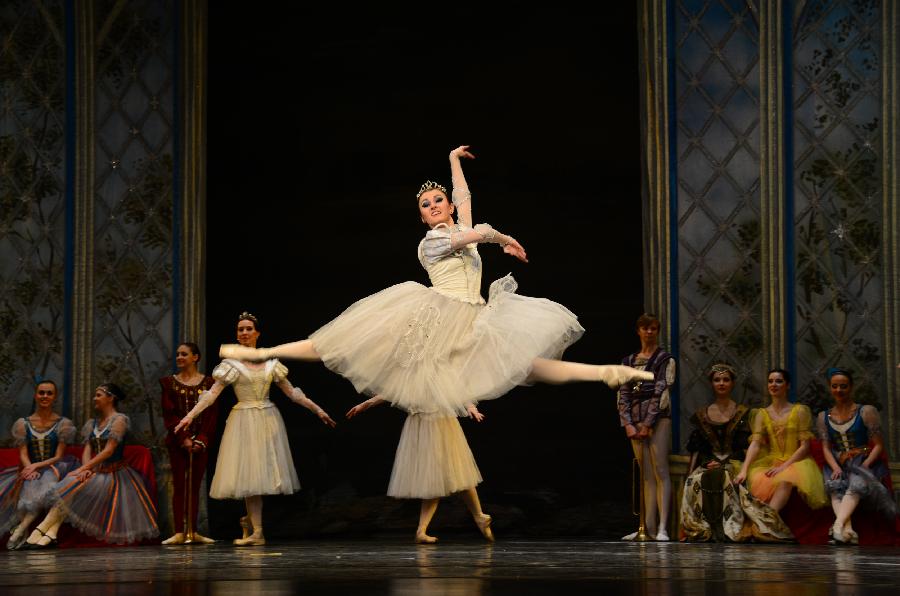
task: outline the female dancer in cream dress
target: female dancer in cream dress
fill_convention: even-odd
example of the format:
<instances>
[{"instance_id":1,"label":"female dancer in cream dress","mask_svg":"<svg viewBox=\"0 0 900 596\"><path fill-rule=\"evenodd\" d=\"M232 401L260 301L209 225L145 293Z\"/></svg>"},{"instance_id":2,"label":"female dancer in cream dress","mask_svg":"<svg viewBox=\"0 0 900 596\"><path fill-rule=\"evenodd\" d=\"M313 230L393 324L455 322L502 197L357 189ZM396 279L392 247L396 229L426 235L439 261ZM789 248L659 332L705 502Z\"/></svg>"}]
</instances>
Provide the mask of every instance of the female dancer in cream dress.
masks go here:
<instances>
[{"instance_id":1,"label":"female dancer in cream dress","mask_svg":"<svg viewBox=\"0 0 900 596\"><path fill-rule=\"evenodd\" d=\"M240 519L244 535L233 542L236 546L265 545L262 520L262 495L277 494L292 494L301 488L294 466L282 416L269 398L269 387L274 382L288 398L315 413L325 425L334 427L335 423L328 414L287 380L288 369L275 358L262 363L251 363L233 359L224 359L213 371L214 385L201 395L197 404L174 429L175 433L187 426L206 408L211 405L227 385L234 385L237 402L228 417L220 444L215 473L211 483L210 496L217 499L244 499L248 515ZM260 335L257 317L244 311L239 317L237 328L237 338L241 345L254 348Z\"/></svg>"},{"instance_id":2,"label":"female dancer in cream dress","mask_svg":"<svg viewBox=\"0 0 900 596\"><path fill-rule=\"evenodd\" d=\"M358 301L305 340L259 350L226 344L219 353L224 357L261 360L276 357L322 362L331 370L349 379L359 392L375 397L368 404L386 401L410 414L397 454L391 487L399 495L425 498L417 536L421 541L433 541L424 531L433 509L428 503L438 495L426 486L445 484L440 494L471 489L481 479L455 418L468 415L479 401L498 398L516 386L541 382L557 384L578 381L601 381L613 386L638 379L653 380L653 374L618 365L591 365L558 360L565 349L580 337L584 330L569 309L549 300L516 295L516 283L510 275L491 283L487 303L480 295L482 270L477 245L483 243L501 244L503 252L527 263L526 252L519 242L484 223L473 225L471 196L462 172L461 158L474 158L465 145L454 149L449 155L453 183L452 204L444 187L428 180L416 195L421 221L430 228L418 246L418 258L432 282L431 288L411 281L399 284ZM480 506L470 506L483 533L491 520L480 512ZM427 477L434 472L446 476L440 481ZM444 452L457 454L449 461L442 458ZM456 447L446 447L449 435Z\"/></svg>"}]
</instances>

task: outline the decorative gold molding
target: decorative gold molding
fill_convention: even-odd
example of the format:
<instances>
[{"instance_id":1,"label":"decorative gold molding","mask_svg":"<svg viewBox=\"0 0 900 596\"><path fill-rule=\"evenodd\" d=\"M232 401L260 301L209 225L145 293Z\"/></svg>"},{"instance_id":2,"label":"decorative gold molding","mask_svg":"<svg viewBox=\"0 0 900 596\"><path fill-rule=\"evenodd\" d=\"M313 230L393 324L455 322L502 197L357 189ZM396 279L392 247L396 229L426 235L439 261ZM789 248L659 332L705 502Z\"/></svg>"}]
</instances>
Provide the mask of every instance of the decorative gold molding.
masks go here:
<instances>
[{"instance_id":1,"label":"decorative gold molding","mask_svg":"<svg viewBox=\"0 0 900 596\"><path fill-rule=\"evenodd\" d=\"M786 279L785 264L788 257L785 253L785 230L793 224L786 210L784 128L785 100L783 85L784 54L786 45L783 36L783 0L760 0L758 10L759 18L760 128L760 244L762 301L761 308L765 368L787 365L787 342L792 340L793 330L787 329L787 284L794 281Z\"/></svg>"},{"instance_id":2,"label":"decorative gold molding","mask_svg":"<svg viewBox=\"0 0 900 596\"><path fill-rule=\"evenodd\" d=\"M887 415L887 421L883 426L887 431L887 444L890 458L894 461L900 460L900 425L897 420L900 415L900 395L898 388L900 373L896 367L900 353L900 273L900 233L900 172L898 168L898 141L900 137L900 107L898 77L900 58L898 51L898 36L900 32L900 9L895 2L884 1L882 5L882 149L882 183L883 229L882 233L884 312L884 357Z\"/></svg>"},{"instance_id":3,"label":"decorative gold molding","mask_svg":"<svg viewBox=\"0 0 900 596\"><path fill-rule=\"evenodd\" d=\"M660 316L663 322L661 342L669 344L678 331L672 328L671 309L678 307L671 304L671 276L670 223L673 216L670 212L669 155L670 148L668 98L668 53L667 0L641 0L638 8L640 33L639 38L640 84L641 88L642 178L644 247L644 295L645 309Z\"/></svg>"},{"instance_id":4,"label":"decorative gold molding","mask_svg":"<svg viewBox=\"0 0 900 596\"><path fill-rule=\"evenodd\" d=\"M73 419L79 426L93 415L92 400L95 380L93 376L94 268L94 227L95 137L94 115L95 61L95 25L94 2L90 0L74 0L75 26L75 102L76 134L74 197L74 235L72 313L71 387L65 389L70 392Z\"/></svg>"},{"instance_id":5,"label":"decorative gold molding","mask_svg":"<svg viewBox=\"0 0 900 596\"><path fill-rule=\"evenodd\" d=\"M206 236L205 232L206 212L206 156L207 52L207 18L208 8L206 0L184 0L181 9L181 30L177 32L181 39L181 98L176 99L182 104L182 135L178 141L182 146L181 210L179 216L182 222L180 242L181 246L181 296L176 296L175 300L180 300L181 322L175 342L193 341L202 347L205 343L205 266Z\"/></svg>"}]
</instances>

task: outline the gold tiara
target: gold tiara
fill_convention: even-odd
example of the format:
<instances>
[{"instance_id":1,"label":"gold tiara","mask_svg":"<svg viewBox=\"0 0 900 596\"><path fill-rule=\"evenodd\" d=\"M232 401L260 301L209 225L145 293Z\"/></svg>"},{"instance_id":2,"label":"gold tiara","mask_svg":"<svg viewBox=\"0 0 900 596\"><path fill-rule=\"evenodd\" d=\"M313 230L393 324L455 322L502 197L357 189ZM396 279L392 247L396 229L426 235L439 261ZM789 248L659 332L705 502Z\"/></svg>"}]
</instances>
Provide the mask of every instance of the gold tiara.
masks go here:
<instances>
[{"instance_id":1,"label":"gold tiara","mask_svg":"<svg viewBox=\"0 0 900 596\"><path fill-rule=\"evenodd\" d=\"M440 190L446 195L447 191L445 187L433 181L427 180L420 188L416 196L417 200L419 199L422 194L428 191L433 190Z\"/></svg>"},{"instance_id":2,"label":"gold tiara","mask_svg":"<svg viewBox=\"0 0 900 596\"><path fill-rule=\"evenodd\" d=\"M737 374L734 368L727 364L722 363L718 363L713 365L710 369L709 376L716 374L727 373L733 378L737 378Z\"/></svg>"}]
</instances>

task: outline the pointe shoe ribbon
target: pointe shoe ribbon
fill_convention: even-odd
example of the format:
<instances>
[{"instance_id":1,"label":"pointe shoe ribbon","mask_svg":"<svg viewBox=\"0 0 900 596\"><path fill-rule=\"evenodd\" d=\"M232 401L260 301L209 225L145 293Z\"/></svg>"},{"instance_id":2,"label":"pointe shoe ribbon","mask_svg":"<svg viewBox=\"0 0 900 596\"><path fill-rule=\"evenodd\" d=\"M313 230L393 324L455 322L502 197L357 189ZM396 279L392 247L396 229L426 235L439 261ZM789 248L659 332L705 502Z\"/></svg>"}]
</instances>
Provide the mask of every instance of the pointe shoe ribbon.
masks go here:
<instances>
[{"instance_id":1,"label":"pointe shoe ribbon","mask_svg":"<svg viewBox=\"0 0 900 596\"><path fill-rule=\"evenodd\" d=\"M219 356L224 359L231 359L253 361L261 361L268 360L272 355L272 349L260 348L259 349L237 344L221 344L219 352Z\"/></svg>"}]
</instances>

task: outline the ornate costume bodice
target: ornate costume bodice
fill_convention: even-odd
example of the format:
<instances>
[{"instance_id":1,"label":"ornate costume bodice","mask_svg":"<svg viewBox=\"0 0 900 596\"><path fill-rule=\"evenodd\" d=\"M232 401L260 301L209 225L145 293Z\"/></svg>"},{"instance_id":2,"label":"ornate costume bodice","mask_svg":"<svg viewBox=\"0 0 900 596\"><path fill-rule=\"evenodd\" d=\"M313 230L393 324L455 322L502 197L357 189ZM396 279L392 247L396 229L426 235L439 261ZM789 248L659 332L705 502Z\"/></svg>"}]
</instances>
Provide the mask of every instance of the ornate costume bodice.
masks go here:
<instances>
[{"instance_id":1,"label":"ornate costume bodice","mask_svg":"<svg viewBox=\"0 0 900 596\"><path fill-rule=\"evenodd\" d=\"M800 404L794 404L787 416L779 420L773 420L765 408L754 410L751 426L753 433L750 440L760 439L768 448L769 454L779 460L786 460L796 451L802 441L813 438L811 413L807 406Z\"/></svg>"},{"instance_id":2,"label":"ornate costume bodice","mask_svg":"<svg viewBox=\"0 0 900 596\"><path fill-rule=\"evenodd\" d=\"M33 464L39 462L49 459L55 455L60 441L59 432L59 428L64 419L60 418L48 429L42 432L36 430L28 419L25 419L27 449L29 458Z\"/></svg>"},{"instance_id":3,"label":"ornate costume bodice","mask_svg":"<svg viewBox=\"0 0 900 596\"><path fill-rule=\"evenodd\" d=\"M865 424L861 413L863 408L858 408L856 412L851 419L843 423L836 423L829 413L826 417L826 425L830 446L834 452L849 451L856 448L862 448L867 446L869 441L869 431Z\"/></svg>"},{"instance_id":4,"label":"ornate costume bodice","mask_svg":"<svg viewBox=\"0 0 900 596\"><path fill-rule=\"evenodd\" d=\"M467 302L481 304L485 302L481 296L482 266L476 244L471 244L454 251L450 247L450 233L469 229L459 223L451 228L442 226L429 231L420 244L418 250L420 262L427 272L433 289L441 294Z\"/></svg>"},{"instance_id":5,"label":"ornate costume bodice","mask_svg":"<svg viewBox=\"0 0 900 596\"><path fill-rule=\"evenodd\" d=\"M728 460L743 460L749 442L750 428L748 419L749 408L744 405L737 405L734 414L726 423L718 423L713 421L708 417L707 408L700 409L692 416L691 421L695 428L690 437L687 448L689 452L695 452L699 454L698 465L703 465L714 460L722 463Z\"/></svg>"},{"instance_id":6,"label":"ornate costume bodice","mask_svg":"<svg viewBox=\"0 0 900 596\"><path fill-rule=\"evenodd\" d=\"M287 377L287 368L276 359L266 361L262 367L250 367L238 360L226 359L216 367L212 376L217 380L227 384L232 384L238 403L233 407L237 409L260 408L274 407L269 398L269 389L273 381L278 383Z\"/></svg>"},{"instance_id":7,"label":"ornate costume bodice","mask_svg":"<svg viewBox=\"0 0 900 596\"><path fill-rule=\"evenodd\" d=\"M120 426L123 418L127 421L123 414L114 414L101 429L99 419L94 419L92 428L88 439L93 454L96 455L102 451L110 440L116 440L117 444L115 449L111 455L102 463L105 465L113 464L122 460L124 452L124 433L118 432L115 429Z\"/></svg>"}]
</instances>

